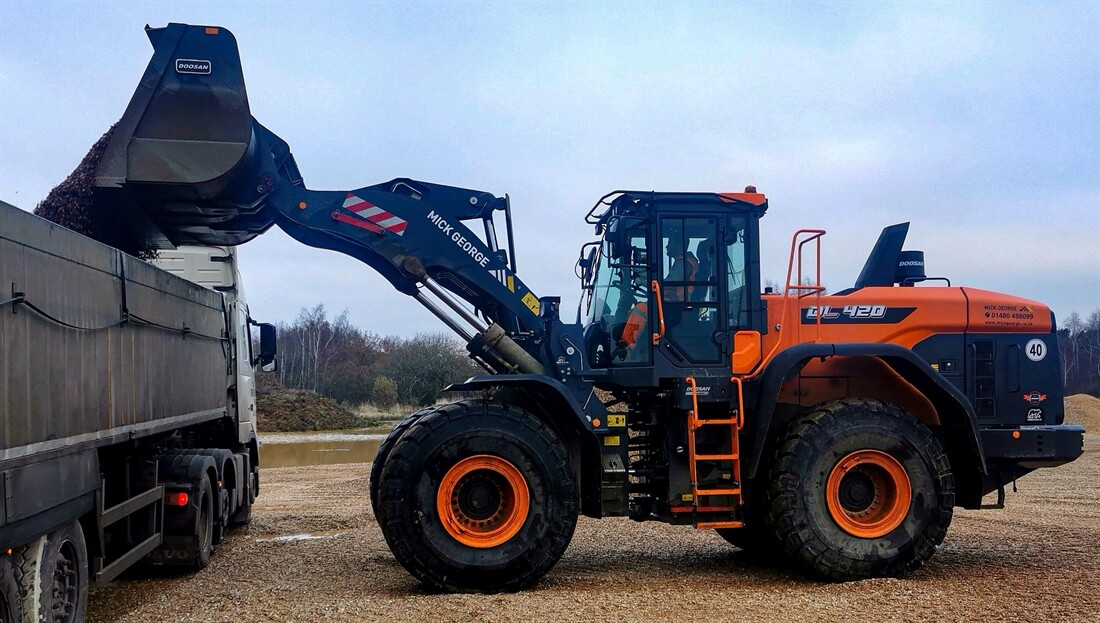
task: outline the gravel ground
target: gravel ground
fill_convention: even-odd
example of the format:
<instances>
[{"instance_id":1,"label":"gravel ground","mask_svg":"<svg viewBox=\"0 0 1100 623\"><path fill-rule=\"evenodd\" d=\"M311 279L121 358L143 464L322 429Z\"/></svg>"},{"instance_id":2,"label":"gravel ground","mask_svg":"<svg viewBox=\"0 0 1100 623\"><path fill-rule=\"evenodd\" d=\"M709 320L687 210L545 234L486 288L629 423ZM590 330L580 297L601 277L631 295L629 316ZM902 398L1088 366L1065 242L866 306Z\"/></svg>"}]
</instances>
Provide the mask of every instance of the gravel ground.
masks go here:
<instances>
[{"instance_id":1,"label":"gravel ground","mask_svg":"<svg viewBox=\"0 0 1100 623\"><path fill-rule=\"evenodd\" d=\"M573 542L563 559L535 589L510 595L439 595L426 593L392 558L373 519L366 489L367 464L266 469L253 524L228 535L207 570L185 576L119 580L92 593L88 619L92 622L241 621L707 621L751 620L755 623L815 621L1056 621L1075 622L1100 621L1100 595L1095 584L1100 564L1100 436L1088 435L1085 456L1068 466L1036 472L1021 480L1019 494L1009 493L1007 510L957 512L947 539L934 559L912 577L833 584L812 580L793 571L756 565L711 532L622 519L580 520Z\"/></svg>"}]
</instances>

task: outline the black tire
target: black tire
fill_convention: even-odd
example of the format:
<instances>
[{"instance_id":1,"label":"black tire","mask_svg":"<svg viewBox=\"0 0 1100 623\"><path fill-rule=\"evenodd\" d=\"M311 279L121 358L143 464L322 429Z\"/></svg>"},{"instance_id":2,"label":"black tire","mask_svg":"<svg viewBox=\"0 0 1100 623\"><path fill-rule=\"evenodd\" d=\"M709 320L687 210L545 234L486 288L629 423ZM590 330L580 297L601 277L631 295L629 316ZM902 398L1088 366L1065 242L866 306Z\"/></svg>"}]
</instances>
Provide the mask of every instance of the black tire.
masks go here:
<instances>
[{"instance_id":1,"label":"black tire","mask_svg":"<svg viewBox=\"0 0 1100 623\"><path fill-rule=\"evenodd\" d=\"M88 582L88 562L86 545L82 529L78 521L74 520L49 533L44 541L38 540L22 549L24 563L17 571L23 597L23 610L31 620L55 623L76 623L84 621L87 604ZM38 565L34 564L37 555Z\"/></svg>"},{"instance_id":2,"label":"black tire","mask_svg":"<svg viewBox=\"0 0 1100 623\"><path fill-rule=\"evenodd\" d=\"M377 516L378 510L378 493L380 477L384 466L393 447L410 427L424 415L436 411L439 407L432 406L418 410L404 418L393 428L380 445L372 462L369 478L369 494L372 510Z\"/></svg>"},{"instance_id":3,"label":"black tire","mask_svg":"<svg viewBox=\"0 0 1100 623\"><path fill-rule=\"evenodd\" d=\"M19 623L23 622L19 581L16 574L16 566L9 555L0 552L0 623Z\"/></svg>"},{"instance_id":4,"label":"black tire","mask_svg":"<svg viewBox=\"0 0 1100 623\"><path fill-rule=\"evenodd\" d=\"M242 505L228 518L228 527L235 527L251 524L253 511L253 506L255 499L255 494L258 489L259 481L259 465L252 465L249 472L246 476L249 481L246 485L248 490L243 500Z\"/></svg>"},{"instance_id":5,"label":"black tire","mask_svg":"<svg viewBox=\"0 0 1100 623\"><path fill-rule=\"evenodd\" d=\"M221 486L212 488L212 495L215 500L215 513L212 536L212 542L215 549L222 542L224 535L230 524L229 511L229 501L234 492L231 487L235 486L235 479L228 479L226 472L226 465L232 465L233 459L233 452L229 450L220 448L202 448L187 451L194 454L209 456L214 459L217 471L223 481Z\"/></svg>"},{"instance_id":6,"label":"black tire","mask_svg":"<svg viewBox=\"0 0 1100 623\"><path fill-rule=\"evenodd\" d=\"M744 510L745 526L741 528L722 528L716 530L717 534L726 541L741 550L755 562L761 563L780 564L790 562L782 548L782 544L767 520L767 483L758 477L746 483L745 505Z\"/></svg>"},{"instance_id":7,"label":"black tire","mask_svg":"<svg viewBox=\"0 0 1100 623\"><path fill-rule=\"evenodd\" d=\"M380 477L378 518L396 559L415 577L432 589L456 592L495 592L520 590L534 584L554 566L569 545L577 520L577 484L567 451L554 432L533 415L520 409L490 401L466 401L440 407L417 420L393 447ZM473 525L460 542L454 520L470 526L485 518L490 525L501 516L508 518L510 530L499 534L499 540L469 535L482 528ZM464 466L474 465L483 460L503 469L474 470L459 478ZM511 481L500 475L509 472ZM452 505L440 505L450 498Z\"/></svg>"},{"instance_id":8,"label":"black tire","mask_svg":"<svg viewBox=\"0 0 1100 623\"><path fill-rule=\"evenodd\" d=\"M954 510L954 482L950 463L939 441L929 429L902 409L873 400L845 399L820 406L794 423L779 447L770 475L768 519L787 554L812 573L834 580L843 581L882 576L903 576L915 570L931 557L944 538Z\"/></svg>"},{"instance_id":9,"label":"black tire","mask_svg":"<svg viewBox=\"0 0 1100 623\"><path fill-rule=\"evenodd\" d=\"M195 543L195 557L189 566L195 570L201 570L208 565L214 549L215 514L213 502L213 489L209 478L201 477L199 482L198 493L195 498L198 505L196 514Z\"/></svg>"},{"instance_id":10,"label":"black tire","mask_svg":"<svg viewBox=\"0 0 1100 623\"><path fill-rule=\"evenodd\" d=\"M743 528L721 528L716 530L717 534L728 543L741 550L755 562L783 563L788 560L781 543L769 526L761 523L749 523Z\"/></svg>"}]
</instances>

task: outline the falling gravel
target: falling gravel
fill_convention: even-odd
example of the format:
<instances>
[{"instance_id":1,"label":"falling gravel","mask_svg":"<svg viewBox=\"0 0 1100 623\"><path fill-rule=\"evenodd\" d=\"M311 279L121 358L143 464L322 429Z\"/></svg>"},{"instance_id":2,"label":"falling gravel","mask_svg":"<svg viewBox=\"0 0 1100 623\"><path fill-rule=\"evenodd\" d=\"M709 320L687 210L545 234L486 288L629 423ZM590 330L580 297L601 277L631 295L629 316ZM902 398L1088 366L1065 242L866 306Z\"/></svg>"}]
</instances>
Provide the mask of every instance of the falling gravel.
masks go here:
<instances>
[{"instance_id":1,"label":"falling gravel","mask_svg":"<svg viewBox=\"0 0 1100 623\"><path fill-rule=\"evenodd\" d=\"M112 125L91 148L76 168L67 178L52 189L44 200L35 207L34 214L142 259L153 259L156 255L156 249L150 247L142 240L136 237L109 205L96 201L95 190L95 175L116 127Z\"/></svg>"},{"instance_id":2,"label":"falling gravel","mask_svg":"<svg viewBox=\"0 0 1100 623\"><path fill-rule=\"evenodd\" d=\"M207 570L175 577L119 580L92 593L89 615L90 622L389 621L525 621L605 621L619 623L661 621L751 621L755 623L929 621L1030 621L1087 623L1100 620L1100 594L1095 587L1100 565L1100 436L1088 435L1084 457L1058 469L1040 470L1020 480L1018 494L1009 493L1007 509L998 511L957 511L947 539L930 563L910 577L827 584L786 568L758 565L711 532L621 519L581 519L571 546L560 562L534 590L504 595L445 595L427 593L391 556L374 521L367 495L368 464L266 469L253 523L228 535Z\"/></svg>"}]
</instances>

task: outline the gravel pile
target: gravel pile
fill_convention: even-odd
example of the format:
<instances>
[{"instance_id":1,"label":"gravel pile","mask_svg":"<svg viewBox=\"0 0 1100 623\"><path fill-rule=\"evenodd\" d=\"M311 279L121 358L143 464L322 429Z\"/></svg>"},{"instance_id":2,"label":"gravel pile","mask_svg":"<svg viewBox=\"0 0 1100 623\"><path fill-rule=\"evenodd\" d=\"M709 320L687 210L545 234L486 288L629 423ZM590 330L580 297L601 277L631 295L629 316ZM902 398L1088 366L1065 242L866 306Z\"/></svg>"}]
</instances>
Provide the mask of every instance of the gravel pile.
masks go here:
<instances>
[{"instance_id":1,"label":"gravel pile","mask_svg":"<svg viewBox=\"0 0 1100 623\"><path fill-rule=\"evenodd\" d=\"M257 429L263 433L278 432L341 430L362 427L364 422L359 416L332 400L311 391L286 388L270 375L257 375Z\"/></svg>"},{"instance_id":2,"label":"gravel pile","mask_svg":"<svg viewBox=\"0 0 1100 623\"><path fill-rule=\"evenodd\" d=\"M1065 399L1065 423L1070 424L1076 424L1083 425L1087 431L1100 433L1100 399L1087 394L1076 394Z\"/></svg>"},{"instance_id":3,"label":"gravel pile","mask_svg":"<svg viewBox=\"0 0 1100 623\"><path fill-rule=\"evenodd\" d=\"M580 519L570 550L535 589L507 595L442 595L426 593L392 558L375 523L367 496L367 464L266 469L252 525L229 533L205 571L176 577L120 580L92 593L88 619L92 623L290 621L431 621L435 623L454 621L605 621L617 623L664 621L750 621L757 623L842 622L1100 621L1100 594L1095 587L1100 568L1100 437L1089 435L1084 457L1058 469L1041 470L1019 480L1020 494L1009 493L1007 509L1000 511L957 511L947 539L931 562L908 579L878 579L839 584L819 582L787 568L756 564L710 531L617 519ZM321 538L287 538L305 533Z\"/></svg>"},{"instance_id":4,"label":"gravel pile","mask_svg":"<svg viewBox=\"0 0 1100 623\"><path fill-rule=\"evenodd\" d=\"M92 147L73 172L63 181L52 189L45 199L35 207L34 214L142 259L156 258L156 249L148 247L143 241L135 237L109 205L103 205L94 201L94 190L95 174L116 126L112 125L107 131Z\"/></svg>"}]
</instances>

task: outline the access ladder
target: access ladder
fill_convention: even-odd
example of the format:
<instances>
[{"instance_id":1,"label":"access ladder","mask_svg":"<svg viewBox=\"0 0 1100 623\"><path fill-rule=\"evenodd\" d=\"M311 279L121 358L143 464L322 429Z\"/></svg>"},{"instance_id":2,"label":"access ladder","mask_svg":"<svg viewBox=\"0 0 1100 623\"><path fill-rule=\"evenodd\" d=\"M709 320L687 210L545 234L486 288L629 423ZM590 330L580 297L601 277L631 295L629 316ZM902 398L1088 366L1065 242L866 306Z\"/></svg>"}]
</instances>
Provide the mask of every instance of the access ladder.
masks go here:
<instances>
[{"instance_id":1,"label":"access ladder","mask_svg":"<svg viewBox=\"0 0 1100 623\"><path fill-rule=\"evenodd\" d=\"M684 379L691 388L692 394L692 408L688 415L688 435L689 471L693 494L692 509L696 514L695 527L700 529L721 528L738 528L744 525L742 521L729 518L701 521L697 518L700 513L714 514L735 513L739 510L743 502L741 482L740 450L739 445L740 433L744 423L743 393L741 379L735 376L731 380L737 388L737 407L730 418L712 419L700 419L699 414L696 380L692 377ZM697 447L696 431L705 426L728 426L730 453L700 454ZM731 482L730 486L700 488L698 478L698 463L708 461L728 461L732 463ZM705 504L702 499L711 497L728 497L733 499L733 504Z\"/></svg>"}]
</instances>

